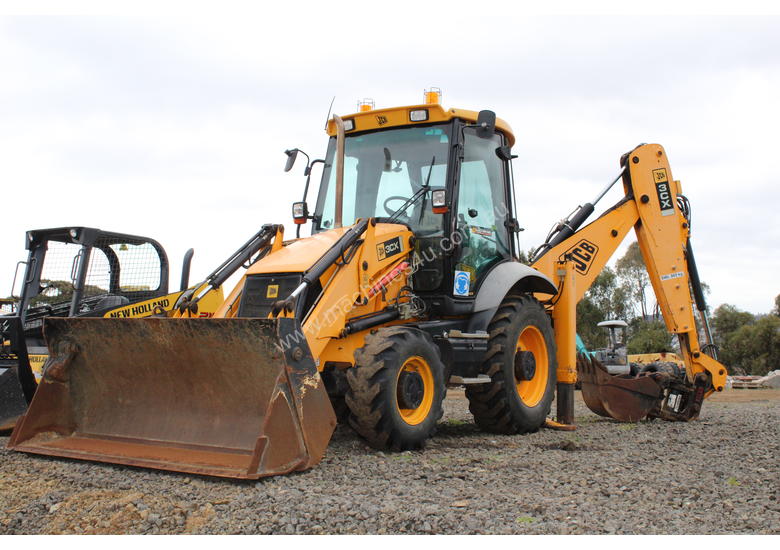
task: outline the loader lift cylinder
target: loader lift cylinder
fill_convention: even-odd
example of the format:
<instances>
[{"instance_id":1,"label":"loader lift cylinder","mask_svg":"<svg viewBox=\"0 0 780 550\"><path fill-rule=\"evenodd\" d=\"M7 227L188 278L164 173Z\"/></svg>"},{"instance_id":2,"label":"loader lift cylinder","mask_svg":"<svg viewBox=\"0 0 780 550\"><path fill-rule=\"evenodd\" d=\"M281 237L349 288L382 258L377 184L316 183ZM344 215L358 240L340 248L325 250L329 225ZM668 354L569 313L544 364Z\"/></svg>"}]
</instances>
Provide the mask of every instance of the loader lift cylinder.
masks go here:
<instances>
[{"instance_id":1,"label":"loader lift cylinder","mask_svg":"<svg viewBox=\"0 0 780 550\"><path fill-rule=\"evenodd\" d=\"M320 258L303 277L303 281L307 284L311 284L315 282L360 238L365 231L369 223L369 219L359 220L353 227L348 229L335 245Z\"/></svg>"},{"instance_id":2,"label":"loader lift cylinder","mask_svg":"<svg viewBox=\"0 0 780 550\"><path fill-rule=\"evenodd\" d=\"M226 282L229 277L244 264L250 260L252 256L266 246L278 229L279 225L273 225L269 224L263 226L259 232L238 249L235 253L210 275L207 279L209 283L209 290L217 288ZM202 294L209 291L204 289Z\"/></svg>"},{"instance_id":3,"label":"loader lift cylinder","mask_svg":"<svg viewBox=\"0 0 780 550\"><path fill-rule=\"evenodd\" d=\"M287 299L276 303L273 310L274 315L278 315L283 309L293 311L295 301L304 291L308 286L314 283L335 263L341 258L345 259L344 255L360 238L366 230L370 219L359 220L357 224L347 230L339 239L304 275L300 284L290 295Z\"/></svg>"},{"instance_id":4,"label":"loader lift cylinder","mask_svg":"<svg viewBox=\"0 0 780 550\"><path fill-rule=\"evenodd\" d=\"M210 292L222 286L241 266L250 261L253 255L261 251L275 235L281 226L270 224L265 224L260 231L251 238L209 275L204 282L182 296L181 303L176 305L183 311L188 308L193 313L197 312L197 303ZM202 289L194 298L190 299L195 290L202 286Z\"/></svg>"}]
</instances>

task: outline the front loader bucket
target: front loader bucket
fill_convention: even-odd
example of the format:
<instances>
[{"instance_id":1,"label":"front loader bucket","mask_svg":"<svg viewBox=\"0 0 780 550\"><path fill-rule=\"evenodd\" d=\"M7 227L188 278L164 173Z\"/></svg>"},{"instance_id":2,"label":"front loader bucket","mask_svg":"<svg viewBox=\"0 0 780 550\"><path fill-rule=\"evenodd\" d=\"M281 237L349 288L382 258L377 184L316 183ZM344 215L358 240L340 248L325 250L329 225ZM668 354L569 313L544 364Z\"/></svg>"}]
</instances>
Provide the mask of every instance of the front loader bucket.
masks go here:
<instances>
[{"instance_id":1,"label":"front loader bucket","mask_svg":"<svg viewBox=\"0 0 780 550\"><path fill-rule=\"evenodd\" d=\"M47 318L45 332L50 354L42 380L26 414L17 425L8 444L11 449L26 452L233 478L256 478L307 469L320 462L336 424L334 412L300 327L294 319L184 319L162 318L130 319Z\"/></svg>"},{"instance_id":2,"label":"front loader bucket","mask_svg":"<svg viewBox=\"0 0 780 550\"><path fill-rule=\"evenodd\" d=\"M583 399L590 410L601 416L610 417L622 422L636 422L643 419L658 406L663 397L663 391L661 387L652 377L644 376L635 378L621 375L612 375L595 359L579 354L577 360L577 375L581 383L581 391Z\"/></svg>"}]
</instances>

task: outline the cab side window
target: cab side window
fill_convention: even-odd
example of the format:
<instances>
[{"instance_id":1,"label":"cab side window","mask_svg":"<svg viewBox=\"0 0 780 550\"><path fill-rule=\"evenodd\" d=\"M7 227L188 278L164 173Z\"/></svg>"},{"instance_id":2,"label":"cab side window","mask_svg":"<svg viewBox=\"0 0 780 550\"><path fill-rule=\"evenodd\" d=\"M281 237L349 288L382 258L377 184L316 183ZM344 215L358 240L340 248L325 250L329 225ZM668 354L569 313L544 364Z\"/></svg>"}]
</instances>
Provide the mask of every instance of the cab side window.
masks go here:
<instances>
[{"instance_id":1,"label":"cab side window","mask_svg":"<svg viewBox=\"0 0 780 550\"><path fill-rule=\"evenodd\" d=\"M458 232L462 242L456 255L454 295L459 296L473 296L477 283L492 265L510 256L508 231L504 224L509 208L506 198L506 183L503 163L496 154L496 149L502 145L501 136L497 134L488 139L477 137L474 129L468 128L465 132L464 157L461 165L456 215Z\"/></svg>"}]
</instances>

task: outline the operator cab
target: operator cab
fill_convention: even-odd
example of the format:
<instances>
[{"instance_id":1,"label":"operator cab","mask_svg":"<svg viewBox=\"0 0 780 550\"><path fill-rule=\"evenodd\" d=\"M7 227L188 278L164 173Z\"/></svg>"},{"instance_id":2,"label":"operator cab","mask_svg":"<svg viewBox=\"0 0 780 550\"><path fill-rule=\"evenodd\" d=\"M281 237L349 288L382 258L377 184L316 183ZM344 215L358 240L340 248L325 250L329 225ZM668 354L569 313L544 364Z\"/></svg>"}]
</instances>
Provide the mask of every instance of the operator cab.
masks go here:
<instances>
[{"instance_id":1,"label":"operator cab","mask_svg":"<svg viewBox=\"0 0 780 550\"><path fill-rule=\"evenodd\" d=\"M379 221L405 224L414 232L417 271L411 276L415 291L432 298L435 306L454 314L467 311L485 275L495 266L516 256L515 226L509 150L514 141L511 129L491 112L445 110L436 103L377 111L365 110L344 118L344 165L341 226L350 226L359 218L376 217ZM336 125L331 119L328 129L330 137L314 214L306 218L313 220L312 233L330 230L339 225L336 211L338 142Z\"/></svg>"}]
</instances>

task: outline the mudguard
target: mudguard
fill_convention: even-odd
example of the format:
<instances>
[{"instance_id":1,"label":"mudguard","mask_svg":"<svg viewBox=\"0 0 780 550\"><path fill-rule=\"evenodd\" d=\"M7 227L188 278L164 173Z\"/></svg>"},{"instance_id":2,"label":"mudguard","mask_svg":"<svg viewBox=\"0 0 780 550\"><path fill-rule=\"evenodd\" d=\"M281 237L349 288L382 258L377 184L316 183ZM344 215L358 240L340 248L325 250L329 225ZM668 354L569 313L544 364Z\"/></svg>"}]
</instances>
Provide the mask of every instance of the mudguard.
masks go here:
<instances>
[{"instance_id":1,"label":"mudguard","mask_svg":"<svg viewBox=\"0 0 780 550\"><path fill-rule=\"evenodd\" d=\"M557 287L548 276L529 266L515 261L500 263L487 274L478 291L474 303L474 313L497 308L507 294L513 287L522 292L534 292L557 295Z\"/></svg>"}]
</instances>

